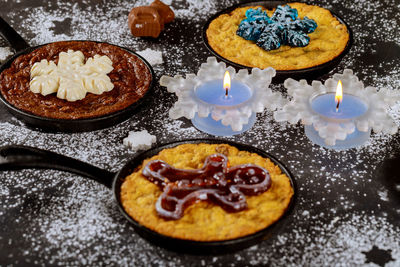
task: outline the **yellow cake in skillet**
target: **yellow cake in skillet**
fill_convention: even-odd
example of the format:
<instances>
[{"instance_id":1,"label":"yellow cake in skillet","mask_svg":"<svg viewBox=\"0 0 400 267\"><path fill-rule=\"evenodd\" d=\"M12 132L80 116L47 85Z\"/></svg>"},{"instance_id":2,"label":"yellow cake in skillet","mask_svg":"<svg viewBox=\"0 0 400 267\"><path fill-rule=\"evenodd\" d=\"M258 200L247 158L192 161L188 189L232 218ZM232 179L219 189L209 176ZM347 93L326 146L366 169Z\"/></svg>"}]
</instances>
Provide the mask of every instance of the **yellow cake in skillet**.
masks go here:
<instances>
[{"instance_id":1,"label":"yellow cake in skillet","mask_svg":"<svg viewBox=\"0 0 400 267\"><path fill-rule=\"evenodd\" d=\"M260 47L254 42L243 38L237 35L236 32L241 21L246 18L245 13L250 8L254 9L261 8L267 11L268 16L272 16L274 10L267 10L263 7L259 6L252 6L240 7L228 14L221 15L211 22L206 32L208 42L212 49L221 56L233 62L250 67L257 67L263 69L271 66L277 70L295 70L313 67L328 62L332 60L341 54L349 41L349 33L347 27L339 22L328 10L321 7L299 3L287 3L291 8L295 8L298 12L299 18L303 19L306 16L317 23L317 27L314 32L308 34L310 41L308 45L304 47L292 47L287 45L283 45L279 48L275 50L267 51Z\"/></svg>"},{"instance_id":2,"label":"yellow cake in skillet","mask_svg":"<svg viewBox=\"0 0 400 267\"><path fill-rule=\"evenodd\" d=\"M277 221L287 210L294 192L289 179L270 159L264 158L257 154L239 150L232 146L225 144L184 144L176 147L162 150L159 154L145 160L137 170L126 178L121 187L121 203L128 214L139 223L158 233L176 238L199 241L219 241L232 239L252 234L267 227ZM228 212L219 206L209 201L199 201L186 208L182 218L175 220L170 220L160 217L156 210L156 202L162 192L159 186L149 181L142 173L144 166L151 160L162 160L175 168L184 169L201 169L207 157L216 153L224 154L228 158L230 166L245 164L254 164L268 170L271 180L271 187L265 192L255 196L245 196L248 206L245 210L237 212Z\"/></svg>"}]
</instances>

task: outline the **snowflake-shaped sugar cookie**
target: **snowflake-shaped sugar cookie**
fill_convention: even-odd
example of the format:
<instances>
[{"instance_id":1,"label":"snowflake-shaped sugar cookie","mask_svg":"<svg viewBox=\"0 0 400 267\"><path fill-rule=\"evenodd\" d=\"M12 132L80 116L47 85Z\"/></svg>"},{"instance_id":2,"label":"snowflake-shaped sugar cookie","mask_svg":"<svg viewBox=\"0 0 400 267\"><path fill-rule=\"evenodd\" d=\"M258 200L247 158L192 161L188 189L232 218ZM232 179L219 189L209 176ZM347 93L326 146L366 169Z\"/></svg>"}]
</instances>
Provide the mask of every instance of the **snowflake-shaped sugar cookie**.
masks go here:
<instances>
[{"instance_id":1,"label":"snowflake-shaped sugar cookie","mask_svg":"<svg viewBox=\"0 0 400 267\"><path fill-rule=\"evenodd\" d=\"M138 150L142 150L151 148L152 144L156 142L156 136L149 134L147 130L143 130L138 132L132 131L130 131L128 137L124 138L123 140L123 144L128 147L129 147L133 150L137 151Z\"/></svg>"},{"instance_id":2,"label":"snowflake-shaped sugar cookie","mask_svg":"<svg viewBox=\"0 0 400 267\"><path fill-rule=\"evenodd\" d=\"M87 92L95 94L100 94L112 90L114 86L107 74L113 70L111 59L109 57L96 55L87 59L86 63L84 63L84 54L80 51L76 51L68 50L68 52L60 52L57 66L53 61L48 61L44 59L34 64L31 69L31 73L30 90L35 93L40 93L45 96L49 94L56 93L58 98L64 99L71 101L81 100L85 97Z\"/></svg>"},{"instance_id":3,"label":"snowflake-shaped sugar cookie","mask_svg":"<svg viewBox=\"0 0 400 267\"><path fill-rule=\"evenodd\" d=\"M288 95L292 96L291 101L274 113L275 120L279 122L286 121L292 124L296 124L299 120L305 125L312 125L321 138L325 140L326 145L333 146L336 144L336 140L345 140L347 136L357 130L361 132L366 132L372 129L375 133L382 132L388 134L395 134L398 128L394 120L387 113L390 106L393 106L398 101L400 101L400 92L395 90L381 89L379 91L375 88L370 86L365 88L363 83L358 80L357 76L353 75L353 71L349 69L345 69L343 74L335 74L323 84L319 81L313 81L310 86L305 80L296 81L290 78L284 81L284 85L287 89ZM336 88L339 80L341 80L343 85L343 93L351 94L360 98L367 104L368 109L363 115L341 124L337 128L337 123L321 118L311 107L310 100L313 96L328 93L332 93L336 92Z\"/></svg>"}]
</instances>

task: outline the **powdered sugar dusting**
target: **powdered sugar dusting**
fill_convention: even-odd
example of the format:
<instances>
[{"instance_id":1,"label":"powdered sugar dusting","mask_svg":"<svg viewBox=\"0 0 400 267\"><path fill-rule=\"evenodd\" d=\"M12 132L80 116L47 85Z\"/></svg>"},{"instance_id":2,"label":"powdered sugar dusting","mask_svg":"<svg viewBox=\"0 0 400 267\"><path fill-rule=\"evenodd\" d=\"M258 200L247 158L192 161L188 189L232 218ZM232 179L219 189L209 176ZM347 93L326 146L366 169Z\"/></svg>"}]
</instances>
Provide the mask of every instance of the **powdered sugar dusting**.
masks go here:
<instances>
[{"instance_id":1,"label":"powdered sugar dusting","mask_svg":"<svg viewBox=\"0 0 400 267\"><path fill-rule=\"evenodd\" d=\"M250 248L226 255L212 255L197 256L175 253L152 245L140 237L118 211L111 191L98 183L76 175L50 170L0 171L0 224L4 227L0 231L0 262L5 265L73 265L164 266L305 266L377 266L367 258L368 251L375 247L386 252L389 260L385 266L400 266L399 224L400 210L397 202L400 182L393 179L386 181L380 174L386 170L381 165L389 159L396 159L400 148L399 135L373 134L366 145L346 151L332 151L314 145L305 137L302 125L277 124L269 111L257 114L257 122L250 131L226 139L249 144L269 152L284 163L296 180L298 192L294 210L286 220L286 224L276 236ZM200 65L210 55L202 43L201 34L203 24L209 16L239 1L164 1L176 12L176 21L166 25L158 40L132 37L127 26L127 16L132 6L147 5L152 1L84 1L31 1L23 3L0 0L0 15L21 33L33 45L68 39L86 39L109 42L138 51L148 49L162 52L164 62L154 66L157 79L163 75L173 76L177 74L196 73ZM20 144L43 148L82 160L110 171L118 171L135 153L124 147L122 141L129 131L146 130L157 137L157 144L190 138L214 138L199 131L186 119L170 120L167 113L177 98L157 85L150 99L128 120L113 127L88 133L64 134L46 133L29 129L18 120L6 114L4 107L0 107L0 145ZM334 73L342 72L344 68L352 68L364 85L400 90L400 69L397 58L385 57L387 51L397 51L400 38L398 34L399 22L395 18L399 10L395 0L383 1L334 1L324 4L345 19L353 30L355 42L349 53L333 71L320 79L325 80ZM400 102L388 111L400 126ZM271 89L284 93L282 84L274 84Z\"/></svg>"},{"instance_id":2,"label":"powdered sugar dusting","mask_svg":"<svg viewBox=\"0 0 400 267\"><path fill-rule=\"evenodd\" d=\"M275 253L280 253L286 255L281 258L267 258L263 252L257 253L259 257L254 257L251 263L253 266L262 265L266 262L272 266L360 266L366 264L366 255L362 252L368 252L374 245L381 249L390 251L390 255L394 261L389 262L386 266L398 266L400 263L400 242L397 237L400 233L399 229L394 227L385 219L374 216L368 216L364 214L352 214L342 217L335 217L331 220L323 224L319 222L324 214L320 214L315 216L306 216L311 223L311 227L300 227L293 229L288 233L279 236L273 249ZM294 247L288 250L286 246L287 242L292 239L296 239ZM312 233L313 231L321 233L320 237L315 238ZM301 250L303 254L300 256L293 256L292 253L299 253ZM308 245L312 238L314 240L313 245ZM305 246L303 251L302 247Z\"/></svg>"},{"instance_id":3,"label":"powdered sugar dusting","mask_svg":"<svg viewBox=\"0 0 400 267\"><path fill-rule=\"evenodd\" d=\"M162 56L162 52L150 49L146 49L137 53L142 56L152 65L162 64L163 62Z\"/></svg>"},{"instance_id":4,"label":"powdered sugar dusting","mask_svg":"<svg viewBox=\"0 0 400 267\"><path fill-rule=\"evenodd\" d=\"M13 52L10 47L0 47L0 64L6 60L9 56L13 55Z\"/></svg>"}]
</instances>

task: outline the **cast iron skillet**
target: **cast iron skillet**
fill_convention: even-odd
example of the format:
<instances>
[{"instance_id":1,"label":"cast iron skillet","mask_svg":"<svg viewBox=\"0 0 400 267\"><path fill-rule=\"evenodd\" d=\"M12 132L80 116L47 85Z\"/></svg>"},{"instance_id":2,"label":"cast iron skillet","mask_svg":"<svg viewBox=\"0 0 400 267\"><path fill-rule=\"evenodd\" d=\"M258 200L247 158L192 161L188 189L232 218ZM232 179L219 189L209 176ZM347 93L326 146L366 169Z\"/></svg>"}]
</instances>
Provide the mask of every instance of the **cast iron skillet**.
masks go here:
<instances>
[{"instance_id":1,"label":"cast iron skillet","mask_svg":"<svg viewBox=\"0 0 400 267\"><path fill-rule=\"evenodd\" d=\"M338 21L346 26L349 34L349 40L345 48L340 55L328 62L312 67L303 69L295 70L276 70L276 76L272 79L272 83L279 83L283 82L287 78L312 80L313 79L319 77L333 69L349 51L351 46L353 42L353 36L352 31L347 23L341 18L336 14L331 11L332 14ZM250 6L263 6L268 9L272 9L279 5L284 5L291 2L279 1L257 1L253 2L247 2L238 4L221 11L211 17L206 23L203 28L203 42L209 51L216 57L237 69L243 69L243 68L251 70L252 67L245 66L231 61L223 57L213 50L211 46L209 45L206 33L210 23L219 16L223 14L228 14L237 8L241 7Z\"/></svg>"},{"instance_id":2,"label":"cast iron skillet","mask_svg":"<svg viewBox=\"0 0 400 267\"><path fill-rule=\"evenodd\" d=\"M112 45L120 48L136 56L143 61L151 73L152 80L148 89L144 96L133 104L122 110L101 116L92 118L71 120L65 119L60 119L48 118L35 115L19 109L15 107L7 101L0 92L0 100L6 107L10 113L31 127L50 132L79 132L90 131L109 127L129 118L137 108L150 94L155 82L155 75L151 66L144 58L132 51L126 48L111 44ZM12 62L20 55L27 54L40 47L47 44L32 47L11 27L0 17L0 33L11 45L16 50L16 54L0 66L0 73L11 66ZM95 42L98 43L106 43L104 42Z\"/></svg>"},{"instance_id":3,"label":"cast iron skillet","mask_svg":"<svg viewBox=\"0 0 400 267\"><path fill-rule=\"evenodd\" d=\"M296 186L293 177L286 167L274 157L268 153L254 147L247 145L225 140L207 139L192 139L168 143L146 151L130 159L122 168L119 172L113 173L75 159L60 155L53 152L30 147L15 145L7 146L0 148L0 171L9 170L16 170L28 168L56 169L71 172L94 180L101 183L107 187L112 188L119 210L135 229L137 233L154 244L176 251L197 254L221 253L235 251L253 245L278 233L281 228L286 224L288 214L292 211L295 200L296 192ZM274 224L251 235L235 239L224 241L205 242L193 241L169 237L150 230L133 219L126 213L122 206L120 198L120 190L123 180L130 174L140 165L144 159L151 157L166 148L170 148L185 143L199 143L220 144L225 143L236 147L240 150L252 152L271 159L289 178L295 193L284 215Z\"/></svg>"}]
</instances>

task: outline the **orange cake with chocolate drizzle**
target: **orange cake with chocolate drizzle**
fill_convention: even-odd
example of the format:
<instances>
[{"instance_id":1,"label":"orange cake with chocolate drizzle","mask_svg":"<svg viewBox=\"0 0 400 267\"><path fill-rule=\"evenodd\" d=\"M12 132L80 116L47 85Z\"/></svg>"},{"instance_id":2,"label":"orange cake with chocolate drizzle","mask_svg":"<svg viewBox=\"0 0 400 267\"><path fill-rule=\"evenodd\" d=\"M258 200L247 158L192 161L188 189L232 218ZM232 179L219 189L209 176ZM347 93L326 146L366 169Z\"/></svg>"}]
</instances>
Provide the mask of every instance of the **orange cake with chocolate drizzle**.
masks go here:
<instances>
[{"instance_id":1,"label":"orange cake with chocolate drizzle","mask_svg":"<svg viewBox=\"0 0 400 267\"><path fill-rule=\"evenodd\" d=\"M184 144L172 148L164 149L158 154L146 160L130 175L126 178L121 187L121 202L126 212L139 223L156 232L171 237L189 240L202 241L219 241L233 239L252 234L266 228L278 220L286 212L294 193L290 180L272 161L257 154L239 150L235 147L225 144ZM185 199L186 203L180 203L181 199Z\"/></svg>"}]
</instances>

